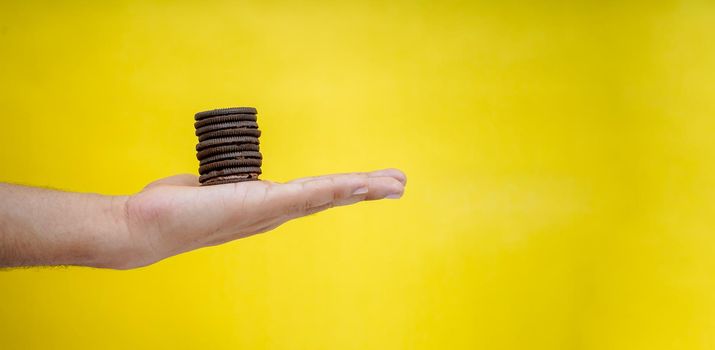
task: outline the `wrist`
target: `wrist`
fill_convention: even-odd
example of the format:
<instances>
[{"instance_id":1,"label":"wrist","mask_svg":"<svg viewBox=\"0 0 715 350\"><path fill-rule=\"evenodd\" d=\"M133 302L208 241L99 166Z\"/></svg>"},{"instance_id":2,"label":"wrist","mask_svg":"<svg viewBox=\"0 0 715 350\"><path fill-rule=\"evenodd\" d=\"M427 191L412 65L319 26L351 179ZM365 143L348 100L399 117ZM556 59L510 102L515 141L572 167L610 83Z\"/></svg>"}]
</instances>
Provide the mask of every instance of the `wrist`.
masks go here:
<instances>
[{"instance_id":1,"label":"wrist","mask_svg":"<svg viewBox=\"0 0 715 350\"><path fill-rule=\"evenodd\" d=\"M104 228L103 232L95 232L93 240L97 243L94 247L93 260L86 266L124 270L146 266L162 258L156 250L156 242L151 241L156 235L154 231L155 227L152 223L147 224L149 219L140 214L142 210L142 205L137 209L136 196L117 196L107 197L108 201L103 207L101 218L102 222L95 226Z\"/></svg>"},{"instance_id":2,"label":"wrist","mask_svg":"<svg viewBox=\"0 0 715 350\"><path fill-rule=\"evenodd\" d=\"M126 262L133 254L131 235L127 216L126 206L129 196L101 196L99 204L93 207L98 211L92 217L92 221L88 224L84 225L87 230L83 235L84 239L79 244L84 252L84 261L78 261L75 265L79 265L102 268L122 269L126 268Z\"/></svg>"}]
</instances>

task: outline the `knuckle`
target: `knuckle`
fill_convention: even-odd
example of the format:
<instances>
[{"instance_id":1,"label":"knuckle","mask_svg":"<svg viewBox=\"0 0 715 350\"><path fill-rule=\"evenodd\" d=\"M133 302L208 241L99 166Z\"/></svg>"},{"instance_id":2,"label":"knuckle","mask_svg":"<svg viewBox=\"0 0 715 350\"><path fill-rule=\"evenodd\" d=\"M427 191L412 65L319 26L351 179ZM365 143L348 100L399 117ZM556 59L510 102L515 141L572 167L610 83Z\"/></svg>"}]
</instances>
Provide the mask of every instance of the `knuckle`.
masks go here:
<instances>
[{"instance_id":1,"label":"knuckle","mask_svg":"<svg viewBox=\"0 0 715 350\"><path fill-rule=\"evenodd\" d=\"M301 211L304 212L309 212L315 205L314 201L312 199L308 199L304 201L301 206Z\"/></svg>"}]
</instances>

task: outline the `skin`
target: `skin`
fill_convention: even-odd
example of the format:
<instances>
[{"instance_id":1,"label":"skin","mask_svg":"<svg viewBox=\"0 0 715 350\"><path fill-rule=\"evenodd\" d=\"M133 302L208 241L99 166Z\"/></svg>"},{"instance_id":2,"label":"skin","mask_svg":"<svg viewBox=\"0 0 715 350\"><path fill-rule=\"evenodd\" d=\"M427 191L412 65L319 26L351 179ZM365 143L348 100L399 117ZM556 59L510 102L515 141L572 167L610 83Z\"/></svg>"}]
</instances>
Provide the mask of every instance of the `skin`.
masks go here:
<instances>
[{"instance_id":1,"label":"skin","mask_svg":"<svg viewBox=\"0 0 715 350\"><path fill-rule=\"evenodd\" d=\"M193 175L177 175L152 182L139 193L128 196L109 196L94 194L66 192L6 184L0 184L0 267L52 265L72 265L119 269L130 269L149 265L168 257L204 247L217 245L274 229L287 221L338 206L350 205L367 200L400 198L404 191L407 177L400 171L393 168L365 173L339 174L304 178L285 183L258 181L199 187L198 177Z\"/></svg>"}]
</instances>

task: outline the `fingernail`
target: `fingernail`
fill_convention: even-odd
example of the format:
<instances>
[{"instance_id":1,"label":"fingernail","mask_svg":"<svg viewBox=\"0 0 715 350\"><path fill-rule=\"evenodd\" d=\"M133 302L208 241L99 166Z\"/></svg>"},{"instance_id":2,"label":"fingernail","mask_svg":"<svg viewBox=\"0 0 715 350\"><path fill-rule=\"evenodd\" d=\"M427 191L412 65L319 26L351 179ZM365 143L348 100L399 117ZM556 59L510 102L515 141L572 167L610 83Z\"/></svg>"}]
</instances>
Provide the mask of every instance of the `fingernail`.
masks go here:
<instances>
[{"instance_id":1,"label":"fingernail","mask_svg":"<svg viewBox=\"0 0 715 350\"><path fill-rule=\"evenodd\" d=\"M368 187L361 187L353 191L352 195L359 195L368 193Z\"/></svg>"},{"instance_id":2,"label":"fingernail","mask_svg":"<svg viewBox=\"0 0 715 350\"><path fill-rule=\"evenodd\" d=\"M386 196L385 199L398 199L402 197L402 193L395 193Z\"/></svg>"}]
</instances>

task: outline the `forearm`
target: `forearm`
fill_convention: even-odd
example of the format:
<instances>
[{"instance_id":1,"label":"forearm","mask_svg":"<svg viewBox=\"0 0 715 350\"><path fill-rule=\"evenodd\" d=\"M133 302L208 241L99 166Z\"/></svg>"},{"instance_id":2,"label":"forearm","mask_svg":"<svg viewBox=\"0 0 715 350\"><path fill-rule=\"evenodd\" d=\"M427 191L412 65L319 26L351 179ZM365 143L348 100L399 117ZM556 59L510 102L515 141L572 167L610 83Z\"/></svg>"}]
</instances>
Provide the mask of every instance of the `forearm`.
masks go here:
<instances>
[{"instance_id":1,"label":"forearm","mask_svg":"<svg viewBox=\"0 0 715 350\"><path fill-rule=\"evenodd\" d=\"M123 210L126 197L65 192L5 184L0 184L0 267L51 265L105 266L119 248L115 243L126 229Z\"/></svg>"}]
</instances>

